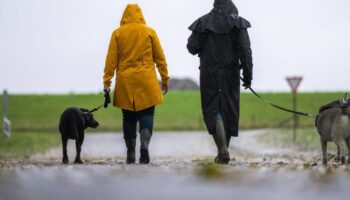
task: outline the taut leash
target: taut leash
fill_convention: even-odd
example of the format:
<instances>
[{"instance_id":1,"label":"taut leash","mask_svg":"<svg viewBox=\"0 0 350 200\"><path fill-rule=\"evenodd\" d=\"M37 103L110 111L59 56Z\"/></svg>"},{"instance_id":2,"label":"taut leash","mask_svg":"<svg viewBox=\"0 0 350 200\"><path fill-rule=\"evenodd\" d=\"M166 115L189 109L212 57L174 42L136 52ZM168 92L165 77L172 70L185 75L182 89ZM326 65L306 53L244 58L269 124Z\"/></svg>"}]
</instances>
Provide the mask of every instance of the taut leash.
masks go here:
<instances>
[{"instance_id":1,"label":"taut leash","mask_svg":"<svg viewBox=\"0 0 350 200\"><path fill-rule=\"evenodd\" d=\"M296 111L286 108L280 106L270 102L271 101L269 101L265 99L260 95L251 87L249 85L248 89L257 97L265 103L277 109L287 112L300 115L306 117L313 118L317 118L314 115L307 113ZM243 80L242 76L240 79L243 81Z\"/></svg>"},{"instance_id":2,"label":"taut leash","mask_svg":"<svg viewBox=\"0 0 350 200\"><path fill-rule=\"evenodd\" d=\"M102 105L98 106L98 107L93 109L90 111L88 111L92 113L97 111L104 105Z\"/></svg>"}]
</instances>

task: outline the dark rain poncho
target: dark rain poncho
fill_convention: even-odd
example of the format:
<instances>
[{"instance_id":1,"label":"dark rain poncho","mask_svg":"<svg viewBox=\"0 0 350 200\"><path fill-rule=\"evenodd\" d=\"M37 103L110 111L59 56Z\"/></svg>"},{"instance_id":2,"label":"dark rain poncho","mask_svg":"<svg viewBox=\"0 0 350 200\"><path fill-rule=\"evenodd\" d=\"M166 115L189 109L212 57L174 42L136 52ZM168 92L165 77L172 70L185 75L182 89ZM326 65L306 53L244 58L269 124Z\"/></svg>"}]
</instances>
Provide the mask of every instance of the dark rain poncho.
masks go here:
<instances>
[{"instance_id":1,"label":"dark rain poncho","mask_svg":"<svg viewBox=\"0 0 350 200\"><path fill-rule=\"evenodd\" d=\"M247 30L250 26L249 22L238 15L238 11L231 0L215 0L214 7L212 11L195 21L189 28L193 32L188 41L187 47L190 53L194 55L198 54L200 58L200 79L201 105L205 123L210 134L216 134L216 116L219 111L222 116L227 136L238 136L239 112L240 90L240 70L243 69L243 77L245 85L250 85L252 78L252 56L249 37Z\"/></svg>"}]
</instances>

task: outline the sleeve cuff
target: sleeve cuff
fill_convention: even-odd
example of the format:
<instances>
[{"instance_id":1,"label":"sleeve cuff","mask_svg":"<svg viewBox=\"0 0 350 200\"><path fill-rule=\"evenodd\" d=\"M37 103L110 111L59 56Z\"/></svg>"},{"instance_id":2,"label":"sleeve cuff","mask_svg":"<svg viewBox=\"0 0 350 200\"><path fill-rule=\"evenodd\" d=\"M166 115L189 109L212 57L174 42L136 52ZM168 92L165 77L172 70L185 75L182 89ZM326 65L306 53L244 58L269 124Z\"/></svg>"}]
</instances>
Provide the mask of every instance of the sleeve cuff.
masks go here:
<instances>
[{"instance_id":1,"label":"sleeve cuff","mask_svg":"<svg viewBox=\"0 0 350 200\"><path fill-rule=\"evenodd\" d=\"M103 82L104 87L103 88L104 90L108 90L109 89L111 84L106 82Z\"/></svg>"},{"instance_id":2,"label":"sleeve cuff","mask_svg":"<svg viewBox=\"0 0 350 200\"><path fill-rule=\"evenodd\" d=\"M169 84L169 79L171 78L168 77L166 78L162 78L161 82L163 83L161 84L166 83L164 84Z\"/></svg>"}]
</instances>

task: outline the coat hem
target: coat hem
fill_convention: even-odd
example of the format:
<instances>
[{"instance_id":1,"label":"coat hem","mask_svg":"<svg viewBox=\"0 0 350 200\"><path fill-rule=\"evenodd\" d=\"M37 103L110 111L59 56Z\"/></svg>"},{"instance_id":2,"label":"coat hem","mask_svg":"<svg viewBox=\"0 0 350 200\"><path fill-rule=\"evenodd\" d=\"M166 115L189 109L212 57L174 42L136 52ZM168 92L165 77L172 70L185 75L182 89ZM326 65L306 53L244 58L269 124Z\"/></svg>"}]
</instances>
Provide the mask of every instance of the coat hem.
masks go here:
<instances>
[{"instance_id":1,"label":"coat hem","mask_svg":"<svg viewBox=\"0 0 350 200\"><path fill-rule=\"evenodd\" d=\"M141 111L151 107L154 107L158 105L163 104L163 102L159 102L161 103L156 103L141 107L138 109L131 108L126 106L122 106L114 104L112 105L117 108L126 110L130 111L135 112Z\"/></svg>"}]
</instances>

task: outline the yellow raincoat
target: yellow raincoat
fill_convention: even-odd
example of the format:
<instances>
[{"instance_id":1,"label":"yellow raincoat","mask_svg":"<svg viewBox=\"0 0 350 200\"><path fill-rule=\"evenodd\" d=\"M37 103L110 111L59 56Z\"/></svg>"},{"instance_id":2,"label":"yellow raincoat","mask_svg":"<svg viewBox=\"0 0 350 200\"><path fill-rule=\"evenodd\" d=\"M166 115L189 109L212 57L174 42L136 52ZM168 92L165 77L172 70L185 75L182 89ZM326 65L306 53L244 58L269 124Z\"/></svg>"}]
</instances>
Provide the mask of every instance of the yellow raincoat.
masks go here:
<instances>
[{"instance_id":1,"label":"yellow raincoat","mask_svg":"<svg viewBox=\"0 0 350 200\"><path fill-rule=\"evenodd\" d=\"M132 111L139 111L163 103L163 98L156 74L155 68L155 64L161 76L163 84L168 84L169 79L166 60L159 40L155 31L146 25L141 9L137 4L129 4L126 8L120 23L120 27L113 32L110 43L104 71L104 89L110 89L111 81L116 71L116 83L113 102L113 106Z\"/></svg>"}]
</instances>

